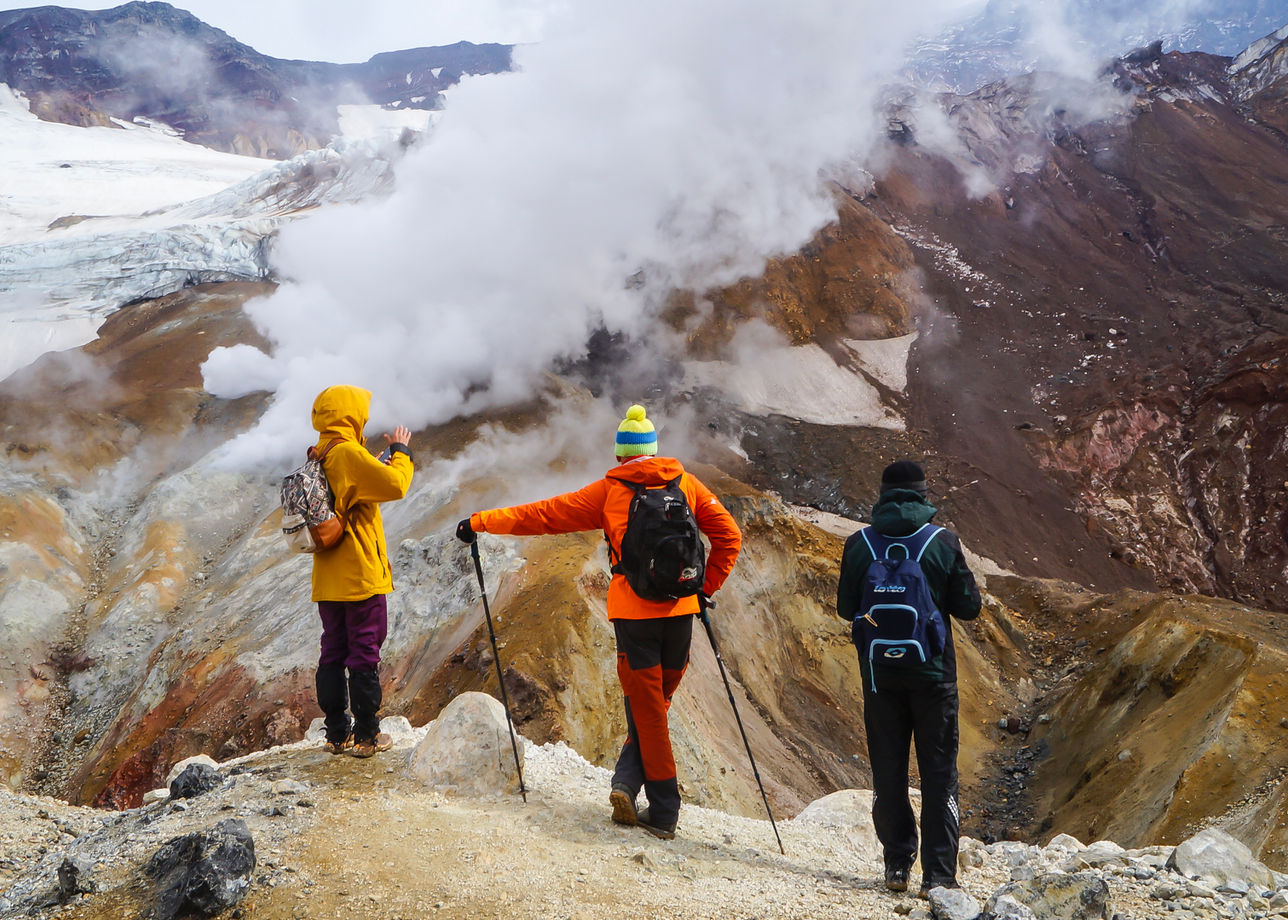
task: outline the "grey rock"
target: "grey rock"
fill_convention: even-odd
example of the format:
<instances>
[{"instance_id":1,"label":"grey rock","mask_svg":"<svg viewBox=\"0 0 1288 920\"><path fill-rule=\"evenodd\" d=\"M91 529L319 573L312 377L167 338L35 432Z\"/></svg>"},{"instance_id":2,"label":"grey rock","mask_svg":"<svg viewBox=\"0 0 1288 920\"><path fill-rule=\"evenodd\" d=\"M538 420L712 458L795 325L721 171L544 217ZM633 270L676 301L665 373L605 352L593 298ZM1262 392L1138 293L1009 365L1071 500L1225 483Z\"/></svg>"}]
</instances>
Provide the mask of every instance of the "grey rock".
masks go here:
<instances>
[{"instance_id":1,"label":"grey rock","mask_svg":"<svg viewBox=\"0 0 1288 920\"><path fill-rule=\"evenodd\" d=\"M981 912L981 907L978 901L961 888L952 889L939 887L931 889L928 896L932 915L937 920L977 920Z\"/></svg>"},{"instance_id":2,"label":"grey rock","mask_svg":"<svg viewBox=\"0 0 1288 920\"><path fill-rule=\"evenodd\" d=\"M1038 917L1051 920L1109 920L1109 890L1105 881L1094 872L1080 872L1075 874L1047 873L1029 881L1012 882L998 889L990 898L986 907L986 914L991 916L999 900L1008 897L1026 906Z\"/></svg>"},{"instance_id":3,"label":"grey rock","mask_svg":"<svg viewBox=\"0 0 1288 920\"><path fill-rule=\"evenodd\" d=\"M97 889L91 876L94 865L92 860L78 856L67 856L57 870L60 901L66 901L78 894L91 893Z\"/></svg>"},{"instance_id":4,"label":"grey rock","mask_svg":"<svg viewBox=\"0 0 1288 920\"><path fill-rule=\"evenodd\" d=\"M1037 920L1036 914L1026 905L1020 902L1010 895L1003 895L992 900L990 910L986 915L987 920Z\"/></svg>"},{"instance_id":5,"label":"grey rock","mask_svg":"<svg viewBox=\"0 0 1288 920\"><path fill-rule=\"evenodd\" d=\"M1249 847L1217 828L1208 828L1175 847L1167 866L1212 888L1243 893L1275 887L1274 873L1255 859Z\"/></svg>"},{"instance_id":6,"label":"grey rock","mask_svg":"<svg viewBox=\"0 0 1288 920\"><path fill-rule=\"evenodd\" d=\"M239 903L249 890L252 871L256 864L253 838L245 823L238 819L226 819L210 830L170 839L154 853L147 866L147 874L158 881L158 900L154 915L159 920L170 920L184 913L194 913L200 916L211 917Z\"/></svg>"},{"instance_id":7,"label":"grey rock","mask_svg":"<svg viewBox=\"0 0 1288 920\"><path fill-rule=\"evenodd\" d=\"M201 763L213 769L218 769L218 764L214 759L207 755L203 754L199 754L184 759L174 764L167 773L166 780L167 787L188 767L195 763Z\"/></svg>"},{"instance_id":8,"label":"grey rock","mask_svg":"<svg viewBox=\"0 0 1288 920\"><path fill-rule=\"evenodd\" d=\"M219 772L206 764L202 763L193 763L184 769L170 784L170 798L175 799L183 799L197 797L219 787L223 782L223 778Z\"/></svg>"}]
</instances>

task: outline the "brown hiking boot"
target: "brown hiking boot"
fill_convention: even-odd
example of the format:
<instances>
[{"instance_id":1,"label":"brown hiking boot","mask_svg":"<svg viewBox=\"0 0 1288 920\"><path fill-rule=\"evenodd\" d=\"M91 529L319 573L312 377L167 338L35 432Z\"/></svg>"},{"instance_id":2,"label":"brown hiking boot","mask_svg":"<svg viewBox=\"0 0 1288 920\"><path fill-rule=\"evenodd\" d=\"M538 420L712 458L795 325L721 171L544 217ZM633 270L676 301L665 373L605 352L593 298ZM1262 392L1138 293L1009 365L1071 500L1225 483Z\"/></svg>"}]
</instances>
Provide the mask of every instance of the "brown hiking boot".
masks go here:
<instances>
[{"instance_id":1,"label":"brown hiking boot","mask_svg":"<svg viewBox=\"0 0 1288 920\"><path fill-rule=\"evenodd\" d=\"M610 802L613 808L612 821L619 824L630 826L634 826L639 822L635 804L635 795L625 784L613 784L610 794Z\"/></svg>"},{"instance_id":2,"label":"brown hiking boot","mask_svg":"<svg viewBox=\"0 0 1288 920\"><path fill-rule=\"evenodd\" d=\"M353 757L368 758L379 752L389 751L392 746L392 739L388 734L381 732L373 739L355 742L350 752Z\"/></svg>"},{"instance_id":3,"label":"brown hiking boot","mask_svg":"<svg viewBox=\"0 0 1288 920\"><path fill-rule=\"evenodd\" d=\"M323 751L335 755L343 754L353 748L354 744L354 740L351 733L342 741L338 742L326 741L323 746Z\"/></svg>"}]
</instances>

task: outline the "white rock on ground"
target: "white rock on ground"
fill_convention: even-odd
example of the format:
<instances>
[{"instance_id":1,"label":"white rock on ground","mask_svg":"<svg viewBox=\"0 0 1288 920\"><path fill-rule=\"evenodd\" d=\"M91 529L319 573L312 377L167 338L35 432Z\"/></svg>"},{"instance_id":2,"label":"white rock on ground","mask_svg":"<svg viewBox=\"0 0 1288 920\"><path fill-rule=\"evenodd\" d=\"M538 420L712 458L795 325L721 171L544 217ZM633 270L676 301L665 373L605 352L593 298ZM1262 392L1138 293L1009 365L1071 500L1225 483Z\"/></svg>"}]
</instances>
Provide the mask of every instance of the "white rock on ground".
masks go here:
<instances>
[{"instance_id":1,"label":"white rock on ground","mask_svg":"<svg viewBox=\"0 0 1288 920\"><path fill-rule=\"evenodd\" d=\"M409 767L410 773L432 787L463 795L483 796L516 791L519 785L510 733L502 704L486 693L468 692L456 696L427 728L423 738L414 749ZM517 752L521 764L525 753L521 743Z\"/></svg>"},{"instance_id":2,"label":"white rock on ground","mask_svg":"<svg viewBox=\"0 0 1288 920\"><path fill-rule=\"evenodd\" d=\"M1177 846L1167 864L1171 868L1212 888L1240 892L1272 890L1277 887L1275 874L1263 864L1256 860L1248 847L1225 832L1215 828L1204 830Z\"/></svg>"}]
</instances>

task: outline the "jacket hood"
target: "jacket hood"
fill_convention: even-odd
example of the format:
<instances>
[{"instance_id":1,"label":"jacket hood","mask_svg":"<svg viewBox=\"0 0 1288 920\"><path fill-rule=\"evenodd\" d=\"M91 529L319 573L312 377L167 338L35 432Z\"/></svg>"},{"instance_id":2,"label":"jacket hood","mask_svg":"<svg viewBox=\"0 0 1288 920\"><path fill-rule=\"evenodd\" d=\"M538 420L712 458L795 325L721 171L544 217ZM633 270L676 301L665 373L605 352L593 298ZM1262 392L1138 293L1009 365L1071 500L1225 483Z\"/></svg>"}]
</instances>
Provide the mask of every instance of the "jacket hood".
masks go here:
<instances>
[{"instance_id":1,"label":"jacket hood","mask_svg":"<svg viewBox=\"0 0 1288 920\"><path fill-rule=\"evenodd\" d=\"M895 489L882 494L873 509L872 522L878 533L889 536L905 536L914 532L933 518L938 510L916 491L905 489Z\"/></svg>"},{"instance_id":2,"label":"jacket hood","mask_svg":"<svg viewBox=\"0 0 1288 920\"><path fill-rule=\"evenodd\" d=\"M368 420L372 395L370 391L360 387L349 385L335 385L324 390L316 397L312 410L312 425L320 433L318 447L338 438L364 444L362 432Z\"/></svg>"},{"instance_id":3,"label":"jacket hood","mask_svg":"<svg viewBox=\"0 0 1288 920\"><path fill-rule=\"evenodd\" d=\"M684 473L683 465L675 458L656 456L641 456L615 466L607 472L606 477L624 481L654 485L660 485Z\"/></svg>"}]
</instances>

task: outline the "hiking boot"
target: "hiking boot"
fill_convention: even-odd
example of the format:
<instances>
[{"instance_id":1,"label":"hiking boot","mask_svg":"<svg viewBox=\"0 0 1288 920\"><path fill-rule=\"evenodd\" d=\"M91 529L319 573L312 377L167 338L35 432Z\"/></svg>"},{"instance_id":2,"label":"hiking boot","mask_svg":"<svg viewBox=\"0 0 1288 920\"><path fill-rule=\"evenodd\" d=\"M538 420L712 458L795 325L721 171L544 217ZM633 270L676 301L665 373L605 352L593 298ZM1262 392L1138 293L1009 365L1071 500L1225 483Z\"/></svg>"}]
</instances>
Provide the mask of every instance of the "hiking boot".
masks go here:
<instances>
[{"instance_id":1,"label":"hiking boot","mask_svg":"<svg viewBox=\"0 0 1288 920\"><path fill-rule=\"evenodd\" d=\"M960 884L954 879L944 879L940 880L935 880L923 881L917 896L924 900L928 900L930 891L935 888L956 889L961 889Z\"/></svg>"},{"instance_id":2,"label":"hiking boot","mask_svg":"<svg viewBox=\"0 0 1288 920\"><path fill-rule=\"evenodd\" d=\"M355 742L350 752L353 757L368 758L376 753L390 750L392 746L392 739L388 734L381 732L372 739Z\"/></svg>"},{"instance_id":3,"label":"hiking boot","mask_svg":"<svg viewBox=\"0 0 1288 920\"><path fill-rule=\"evenodd\" d=\"M646 810L637 814L636 824L648 833L658 838L668 840L674 838L678 819L674 819L669 822L653 822L650 817L650 810Z\"/></svg>"},{"instance_id":4,"label":"hiking boot","mask_svg":"<svg viewBox=\"0 0 1288 920\"><path fill-rule=\"evenodd\" d=\"M627 785L618 783L613 785L610 794L610 802L613 808L612 821L619 824L630 826L635 826L638 822L638 816L635 805L636 795Z\"/></svg>"},{"instance_id":5,"label":"hiking boot","mask_svg":"<svg viewBox=\"0 0 1288 920\"><path fill-rule=\"evenodd\" d=\"M323 751L334 755L342 754L350 750L354 745L354 740L352 734L345 737L343 741L336 742L330 741L326 741L323 746Z\"/></svg>"},{"instance_id":6,"label":"hiking boot","mask_svg":"<svg viewBox=\"0 0 1288 920\"><path fill-rule=\"evenodd\" d=\"M909 871L910 867L906 866L900 867L893 867L887 866L884 875L884 883L887 890L894 892L906 892L909 886Z\"/></svg>"}]
</instances>

